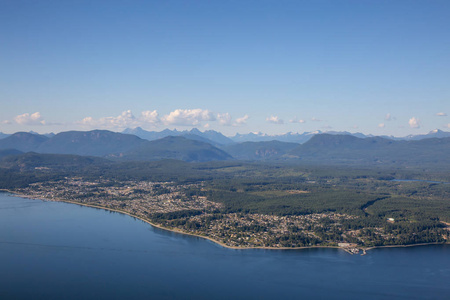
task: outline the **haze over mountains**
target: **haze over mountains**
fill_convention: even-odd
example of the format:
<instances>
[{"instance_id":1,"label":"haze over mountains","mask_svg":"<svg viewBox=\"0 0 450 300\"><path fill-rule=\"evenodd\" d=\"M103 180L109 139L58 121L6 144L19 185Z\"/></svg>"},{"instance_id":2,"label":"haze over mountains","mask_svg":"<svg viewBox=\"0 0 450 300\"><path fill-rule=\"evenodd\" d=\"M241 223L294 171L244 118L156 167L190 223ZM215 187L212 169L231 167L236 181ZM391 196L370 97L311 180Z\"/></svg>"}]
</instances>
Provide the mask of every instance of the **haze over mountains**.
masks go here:
<instances>
[{"instance_id":1,"label":"haze over mountains","mask_svg":"<svg viewBox=\"0 0 450 300\"><path fill-rule=\"evenodd\" d=\"M222 133L212 130L201 131L196 128L189 130L178 131L177 129L172 130L168 129L160 131L149 131L145 130L140 127L128 128L121 132L121 133L134 135L140 137L141 139L152 140L160 139L169 136L183 136L190 139L200 140L206 142L216 145L226 145L234 143L249 142L276 141L295 143L303 143L307 141L312 137L316 135L325 133L335 135L350 135L361 138L374 137L372 134L367 135L362 133L352 133L345 131L322 131L318 130L310 132L305 132L301 133L289 132L284 134L272 135L259 132L254 133L242 134L237 133L236 135L229 137L223 135ZM395 140L418 140L430 138L437 138L450 137L450 132L446 132L438 129L434 129L427 134L414 135L410 135L403 137L397 137L384 135L380 137ZM0 132L0 140L12 135ZM42 135L50 138L56 135L53 133L47 133ZM32 134L39 135L38 133L31 131Z\"/></svg>"},{"instance_id":2,"label":"haze over mountains","mask_svg":"<svg viewBox=\"0 0 450 300\"><path fill-rule=\"evenodd\" d=\"M372 135L366 135L362 133L352 133L345 131L341 132L337 131L327 131L323 132L319 130L310 132L298 133L290 132L283 134L275 135L271 135L259 132L255 133L241 134L238 133L231 137L225 137L222 133L212 130L208 130L203 132L195 128L189 131L187 130L182 131L166 129L162 131L147 131L139 127L132 129L128 128L121 133L123 133L135 135L143 139L154 140L169 136L183 136L192 137L197 136L203 138L203 141L209 142L218 145L226 145L234 143L249 142L277 141L295 143L304 143L314 136L323 133L335 135L351 135L360 138L375 137ZM437 138L450 137L450 132L446 132L436 129L427 134L415 135L411 135L403 137L383 136L384 138L396 140L417 140L429 138Z\"/></svg>"},{"instance_id":3,"label":"haze over mountains","mask_svg":"<svg viewBox=\"0 0 450 300\"><path fill-rule=\"evenodd\" d=\"M336 132L326 133L317 132L300 134L289 133L281 136L270 136L261 134L237 135L230 139L215 131L202 132L196 129L188 131L165 130L160 132L152 132L137 128L120 133L103 130L62 132L50 137L33 133L18 132L0 140L0 157L29 152L52 154L61 154L102 157L113 160L138 161L148 161L166 159L200 162L237 159L253 161L262 160L275 160L335 164L402 164L425 163L433 164L450 163L450 133L437 130L425 135L409 137L407 141L382 137L368 137L361 134L340 133ZM249 139L254 141L235 142L235 141ZM295 140L298 142L289 142L285 140ZM285 141L273 140L274 137ZM307 142L299 142L307 138Z\"/></svg>"},{"instance_id":4,"label":"haze over mountains","mask_svg":"<svg viewBox=\"0 0 450 300\"><path fill-rule=\"evenodd\" d=\"M210 130L202 132L196 128L194 128L190 131L186 130L182 131L166 129L160 132L154 131L147 131L139 127L132 129L129 128L123 131L122 133L135 135L143 139L150 140L154 140L163 138L169 136L183 136L191 139L195 139L200 140L214 144L219 144L223 145L230 144L234 142L233 140L225 136L221 133L216 131Z\"/></svg>"}]
</instances>

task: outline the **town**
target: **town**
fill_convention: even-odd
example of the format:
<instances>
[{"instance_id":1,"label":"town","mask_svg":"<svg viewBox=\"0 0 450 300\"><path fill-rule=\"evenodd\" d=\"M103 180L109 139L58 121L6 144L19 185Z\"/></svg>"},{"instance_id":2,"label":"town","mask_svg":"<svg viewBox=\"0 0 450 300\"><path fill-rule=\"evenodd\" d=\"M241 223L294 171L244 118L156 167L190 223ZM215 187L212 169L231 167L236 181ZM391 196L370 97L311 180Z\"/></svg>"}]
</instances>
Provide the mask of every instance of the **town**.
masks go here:
<instances>
[{"instance_id":1,"label":"town","mask_svg":"<svg viewBox=\"0 0 450 300\"><path fill-rule=\"evenodd\" d=\"M204 191L203 183L183 184L176 184L172 182L128 181L121 182L109 179L100 179L93 181L86 181L79 177L68 177L63 180L34 183L25 188L17 188L15 192L29 197L53 201L61 201L72 202L122 212L167 229L208 238L227 247L244 248L264 247L273 248L288 248L326 246L331 247L341 247L351 253L358 253L357 245L367 245L369 241L376 239L396 239L394 234L386 232L383 227L355 229L348 225L350 221L356 221L360 217L347 214L332 212L297 215L277 215L250 213L228 213L222 211L222 204L208 200L206 196L200 196L193 191Z\"/></svg>"}]
</instances>

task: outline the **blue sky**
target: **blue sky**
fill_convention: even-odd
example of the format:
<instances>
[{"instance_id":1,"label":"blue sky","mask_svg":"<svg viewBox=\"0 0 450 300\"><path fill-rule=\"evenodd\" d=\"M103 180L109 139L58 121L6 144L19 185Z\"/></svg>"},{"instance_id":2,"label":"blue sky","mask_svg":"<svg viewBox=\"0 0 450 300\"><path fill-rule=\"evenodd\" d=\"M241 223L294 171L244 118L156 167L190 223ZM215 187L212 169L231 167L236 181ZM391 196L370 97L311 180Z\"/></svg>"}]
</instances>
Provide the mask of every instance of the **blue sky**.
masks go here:
<instances>
[{"instance_id":1,"label":"blue sky","mask_svg":"<svg viewBox=\"0 0 450 300\"><path fill-rule=\"evenodd\" d=\"M227 135L259 131L271 134L320 130L348 131L399 136L424 133L434 129L450 131L450 1L364 1L130 1L36 1L2 0L0 6L0 131L10 133L18 131L55 132L70 130L110 129L116 131L138 126L148 130L161 130L165 128L217 130Z\"/></svg>"}]
</instances>

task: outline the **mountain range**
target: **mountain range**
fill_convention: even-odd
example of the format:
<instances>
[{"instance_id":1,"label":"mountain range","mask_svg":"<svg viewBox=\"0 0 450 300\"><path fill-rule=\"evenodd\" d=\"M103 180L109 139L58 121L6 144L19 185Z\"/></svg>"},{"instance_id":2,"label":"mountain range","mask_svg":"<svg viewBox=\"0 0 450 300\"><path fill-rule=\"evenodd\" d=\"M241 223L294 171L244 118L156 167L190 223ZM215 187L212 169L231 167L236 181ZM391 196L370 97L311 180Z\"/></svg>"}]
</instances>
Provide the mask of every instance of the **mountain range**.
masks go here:
<instances>
[{"instance_id":1,"label":"mountain range","mask_svg":"<svg viewBox=\"0 0 450 300\"><path fill-rule=\"evenodd\" d=\"M137 161L146 161L166 159L175 159L190 162L202 162L218 160L227 160L232 158L229 154L224 151L219 149L212 145L205 142L187 138L182 136L169 136L153 141L146 141L134 148L120 155L121 159Z\"/></svg>"},{"instance_id":2,"label":"mountain range","mask_svg":"<svg viewBox=\"0 0 450 300\"><path fill-rule=\"evenodd\" d=\"M95 130L91 131L71 131L59 133L50 138L42 135L22 132L18 132L0 140L0 150L16 149L15 151L58 154L69 154L85 156L93 156L102 157L119 160L144 160L146 161L164 159L175 159L189 161L202 161L221 160L232 159L230 155L207 142L201 141L201 136L191 139L181 136L169 136L161 139L150 141L143 139L134 135L114 132L103 130Z\"/></svg>"},{"instance_id":3,"label":"mountain range","mask_svg":"<svg viewBox=\"0 0 450 300\"><path fill-rule=\"evenodd\" d=\"M294 149L300 145L296 143L283 142L272 140L274 141L252 142L245 142L232 144L221 147L224 150L236 159L243 160L265 160L280 159L290 151Z\"/></svg>"},{"instance_id":4,"label":"mountain range","mask_svg":"<svg viewBox=\"0 0 450 300\"><path fill-rule=\"evenodd\" d=\"M160 139L169 136L182 136L191 139L200 140L211 144L218 145L225 145L230 144L234 142L233 140L225 136L221 133L213 130L209 130L202 132L196 128L189 131L188 130L182 131L165 129L165 130L159 132L155 131L147 131L139 127L132 129L129 128L124 130L122 133L135 135L139 137L150 141Z\"/></svg>"},{"instance_id":5,"label":"mountain range","mask_svg":"<svg viewBox=\"0 0 450 300\"><path fill-rule=\"evenodd\" d=\"M327 131L323 132L319 130L301 133L290 132L283 134L275 135L271 135L259 132L254 133L242 134L238 133L230 137L225 137L222 133L212 130L201 131L196 128L182 131L166 129L161 131L149 131L145 130L140 127L128 128L121 132L121 133L134 135L146 140L155 140L170 136L180 136L209 143L216 146L225 145L229 145L234 143L251 142L259 142L276 141L302 144L314 136L319 134L344 135L349 135L361 138L375 137L372 134L352 133L345 131ZM418 140L430 138L439 138L450 137L450 132L446 132L438 129L435 129L426 134L414 135L410 135L403 137L397 137L384 135L379 137L394 140ZM47 133L42 135L51 139L56 134L52 133ZM0 140L10 136L10 134L5 134L0 132ZM31 131L31 134L40 135Z\"/></svg>"},{"instance_id":6,"label":"mountain range","mask_svg":"<svg viewBox=\"0 0 450 300\"><path fill-rule=\"evenodd\" d=\"M231 143L212 131L204 132L193 130L186 132L181 132L176 136L168 136L154 140L147 140L131 134L120 133L103 130L75 131L62 132L50 137L33 133L19 132L0 140L0 158L15 155L19 155L23 152L31 152L53 154L64 154L101 157L112 160L135 161L148 161L166 159L173 159L191 162L202 162L234 159L251 161L262 160L271 160L327 164L373 164L377 165L396 164L450 164L450 137L413 139L407 140L396 140L383 137L367 137L363 138L348 134L315 133L303 144L278 141L260 141L236 143ZM436 131L429 134L436 136L446 136L445 132ZM218 143L219 139L227 144Z\"/></svg>"},{"instance_id":7,"label":"mountain range","mask_svg":"<svg viewBox=\"0 0 450 300\"><path fill-rule=\"evenodd\" d=\"M189 131L188 130L182 131L166 129L162 131L147 131L139 127L132 129L128 128L121 133L123 133L135 135L143 139L154 140L169 136L184 136L188 138L195 139L203 138L202 141L208 142L216 146L223 145L229 145L234 143L251 142L259 142L276 141L302 144L306 142L314 136L319 134L344 135L349 135L361 138L366 138L375 137L372 135L366 135L362 133L352 133L345 131L329 131L323 132L319 130L316 131L300 133L290 132L284 134L274 135L270 135L260 132L244 134L237 134L228 138L221 133L213 130L208 130L203 132L195 128ZM382 136L383 138L395 140L418 140L430 138L437 138L450 137L450 132L446 132L438 129L434 129L427 134L415 135L409 135L404 137Z\"/></svg>"},{"instance_id":8,"label":"mountain range","mask_svg":"<svg viewBox=\"0 0 450 300\"><path fill-rule=\"evenodd\" d=\"M287 153L290 158L308 162L326 164L364 164L387 165L399 165L403 164L416 165L424 164L443 165L450 165L450 137L405 141L396 141L380 137L362 138L346 135L338 135L322 134L315 136L305 143L300 145Z\"/></svg>"}]
</instances>

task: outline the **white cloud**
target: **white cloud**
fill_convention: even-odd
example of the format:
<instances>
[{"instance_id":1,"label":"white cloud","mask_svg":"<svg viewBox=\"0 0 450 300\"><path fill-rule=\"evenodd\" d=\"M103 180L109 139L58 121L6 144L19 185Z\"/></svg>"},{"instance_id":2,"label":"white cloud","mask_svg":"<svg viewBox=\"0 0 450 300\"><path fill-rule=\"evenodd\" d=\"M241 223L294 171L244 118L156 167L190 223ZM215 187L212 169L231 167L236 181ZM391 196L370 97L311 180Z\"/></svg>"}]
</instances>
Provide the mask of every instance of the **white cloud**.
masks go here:
<instances>
[{"instance_id":1,"label":"white cloud","mask_svg":"<svg viewBox=\"0 0 450 300\"><path fill-rule=\"evenodd\" d=\"M271 116L266 118L266 121L270 123L277 124L284 124L284 121L277 116L273 116L273 115Z\"/></svg>"},{"instance_id":2,"label":"white cloud","mask_svg":"<svg viewBox=\"0 0 450 300\"><path fill-rule=\"evenodd\" d=\"M317 122L321 122L322 120L315 117L314 117L312 118L311 119L311 120Z\"/></svg>"},{"instance_id":3,"label":"white cloud","mask_svg":"<svg viewBox=\"0 0 450 300\"><path fill-rule=\"evenodd\" d=\"M135 127L140 125L140 121L132 114L131 110L123 111L119 116L115 117L106 117L98 119L95 119L91 117L87 117L77 123L83 126L99 128L112 128L116 129L119 128L123 129L129 127Z\"/></svg>"},{"instance_id":4,"label":"white cloud","mask_svg":"<svg viewBox=\"0 0 450 300\"><path fill-rule=\"evenodd\" d=\"M447 116L447 113L443 112L438 112L440 113L436 113L436 116Z\"/></svg>"},{"instance_id":5,"label":"white cloud","mask_svg":"<svg viewBox=\"0 0 450 300\"><path fill-rule=\"evenodd\" d=\"M296 116L295 118L290 120L289 122L292 123L305 123L305 120L301 119L298 119Z\"/></svg>"},{"instance_id":6,"label":"white cloud","mask_svg":"<svg viewBox=\"0 0 450 300\"><path fill-rule=\"evenodd\" d=\"M208 110L198 109L178 109L161 118L165 125L172 125L193 126L197 125L203 121L215 121L216 119L213 113Z\"/></svg>"},{"instance_id":7,"label":"white cloud","mask_svg":"<svg viewBox=\"0 0 450 300\"><path fill-rule=\"evenodd\" d=\"M409 121L409 123L408 121L410 127L413 128L420 128L420 120L414 117L412 117Z\"/></svg>"},{"instance_id":8,"label":"white cloud","mask_svg":"<svg viewBox=\"0 0 450 300\"><path fill-rule=\"evenodd\" d=\"M156 110L152 110L154 111L142 111L139 120L141 122L144 124L156 125L160 123L161 122L158 114Z\"/></svg>"},{"instance_id":9,"label":"white cloud","mask_svg":"<svg viewBox=\"0 0 450 300\"><path fill-rule=\"evenodd\" d=\"M444 128L450 128L450 123L449 123L445 125L444 124Z\"/></svg>"},{"instance_id":10,"label":"white cloud","mask_svg":"<svg viewBox=\"0 0 450 300\"><path fill-rule=\"evenodd\" d=\"M12 122L8 120L5 120L1 122L1 124L5 124L8 125L12 123Z\"/></svg>"},{"instance_id":11,"label":"white cloud","mask_svg":"<svg viewBox=\"0 0 450 300\"><path fill-rule=\"evenodd\" d=\"M208 110L196 109L178 109L160 117L156 110L142 111L138 117L134 116L131 110L124 111L119 116L113 117L106 117L95 119L91 117L87 117L75 123L79 125L90 128L117 129L133 128L140 126L146 128L151 127L155 128L164 125L198 126L202 126L202 122L207 123L203 125L206 129L210 127L210 122L219 121L220 124L226 126L239 126L244 125L249 117L246 115L232 123L232 116L228 113L220 113L214 114Z\"/></svg>"},{"instance_id":12,"label":"white cloud","mask_svg":"<svg viewBox=\"0 0 450 300\"><path fill-rule=\"evenodd\" d=\"M76 122L76 123L85 127L97 128L112 129L121 129L139 127L137 126L156 127L161 122L159 118L158 114L156 110L152 111L142 111L138 119L134 116L131 110L127 110L122 112L119 116L113 117L104 117L99 119L95 119L91 117L87 117L80 121Z\"/></svg>"},{"instance_id":13,"label":"white cloud","mask_svg":"<svg viewBox=\"0 0 450 300\"><path fill-rule=\"evenodd\" d=\"M80 125L87 126L96 126L99 121L95 120L91 117L86 117L81 120L82 121L77 121L76 123Z\"/></svg>"},{"instance_id":14,"label":"white cloud","mask_svg":"<svg viewBox=\"0 0 450 300\"><path fill-rule=\"evenodd\" d=\"M218 113L217 115L217 119L221 125L226 126L240 126L245 125L249 117L248 115L245 115L242 117L235 120L237 121L233 122L232 123L232 119L233 119L229 113Z\"/></svg>"},{"instance_id":15,"label":"white cloud","mask_svg":"<svg viewBox=\"0 0 450 300\"><path fill-rule=\"evenodd\" d=\"M232 124L232 118L230 114L228 113L219 114L221 113L217 114L217 119L221 125L227 126L231 126Z\"/></svg>"},{"instance_id":16,"label":"white cloud","mask_svg":"<svg viewBox=\"0 0 450 300\"><path fill-rule=\"evenodd\" d=\"M25 113L21 115L16 116L14 119L15 122L20 125L45 125L46 123L46 121L44 120L39 112L32 113L34 114Z\"/></svg>"},{"instance_id":17,"label":"white cloud","mask_svg":"<svg viewBox=\"0 0 450 300\"><path fill-rule=\"evenodd\" d=\"M384 119L387 121L391 121L393 118L390 113L388 113L386 114Z\"/></svg>"},{"instance_id":18,"label":"white cloud","mask_svg":"<svg viewBox=\"0 0 450 300\"><path fill-rule=\"evenodd\" d=\"M242 117L237 119L236 118L236 123L235 121L234 126L239 126L244 125L246 124L248 119L249 119L249 117L247 114Z\"/></svg>"},{"instance_id":19,"label":"white cloud","mask_svg":"<svg viewBox=\"0 0 450 300\"><path fill-rule=\"evenodd\" d=\"M384 128L385 126L385 124L383 123L381 123L379 124L378 125L379 128Z\"/></svg>"}]
</instances>

